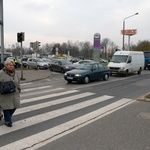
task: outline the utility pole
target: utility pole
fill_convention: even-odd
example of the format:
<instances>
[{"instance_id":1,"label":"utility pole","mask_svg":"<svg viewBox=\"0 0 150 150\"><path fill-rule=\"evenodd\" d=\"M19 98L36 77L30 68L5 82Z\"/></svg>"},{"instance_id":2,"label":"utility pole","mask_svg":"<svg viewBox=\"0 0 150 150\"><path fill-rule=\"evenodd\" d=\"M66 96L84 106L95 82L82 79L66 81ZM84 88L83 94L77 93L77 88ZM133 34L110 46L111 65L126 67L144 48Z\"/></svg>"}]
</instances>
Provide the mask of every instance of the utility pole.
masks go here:
<instances>
[{"instance_id":1,"label":"utility pole","mask_svg":"<svg viewBox=\"0 0 150 150\"><path fill-rule=\"evenodd\" d=\"M122 49L125 50L125 45L124 47L125 39L125 20L139 14L140 13L136 13L123 19L123 27L122 32L123 38L122 45Z\"/></svg>"},{"instance_id":2,"label":"utility pole","mask_svg":"<svg viewBox=\"0 0 150 150\"><path fill-rule=\"evenodd\" d=\"M0 0L0 19L1 33L1 62L4 63L4 25L3 12L3 0Z\"/></svg>"}]
</instances>

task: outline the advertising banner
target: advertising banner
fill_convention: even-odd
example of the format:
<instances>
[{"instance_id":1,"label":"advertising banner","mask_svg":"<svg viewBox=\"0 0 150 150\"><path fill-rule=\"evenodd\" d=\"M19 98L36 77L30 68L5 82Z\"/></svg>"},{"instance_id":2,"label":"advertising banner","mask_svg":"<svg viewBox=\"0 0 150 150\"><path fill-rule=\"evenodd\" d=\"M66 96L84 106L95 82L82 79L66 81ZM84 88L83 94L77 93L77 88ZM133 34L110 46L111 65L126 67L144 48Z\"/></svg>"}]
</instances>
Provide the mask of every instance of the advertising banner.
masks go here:
<instances>
[{"instance_id":1,"label":"advertising banner","mask_svg":"<svg viewBox=\"0 0 150 150\"><path fill-rule=\"evenodd\" d=\"M98 61L99 61L100 55L100 43L101 35L99 33L95 33L94 35L94 39L93 50L93 60Z\"/></svg>"}]
</instances>

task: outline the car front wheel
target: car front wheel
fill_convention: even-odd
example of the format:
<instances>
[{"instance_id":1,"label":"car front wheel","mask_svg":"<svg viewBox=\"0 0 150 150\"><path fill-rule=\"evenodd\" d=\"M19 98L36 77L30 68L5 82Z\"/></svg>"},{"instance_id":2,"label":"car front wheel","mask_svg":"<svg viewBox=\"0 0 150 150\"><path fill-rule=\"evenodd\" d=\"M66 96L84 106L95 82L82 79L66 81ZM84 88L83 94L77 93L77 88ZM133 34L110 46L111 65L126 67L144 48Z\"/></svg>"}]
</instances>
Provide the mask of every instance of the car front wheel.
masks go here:
<instances>
[{"instance_id":1,"label":"car front wheel","mask_svg":"<svg viewBox=\"0 0 150 150\"><path fill-rule=\"evenodd\" d=\"M52 71L53 71L52 67L50 65L49 70Z\"/></svg>"},{"instance_id":2,"label":"car front wheel","mask_svg":"<svg viewBox=\"0 0 150 150\"><path fill-rule=\"evenodd\" d=\"M69 80L68 79L68 84L73 82Z\"/></svg>"},{"instance_id":3,"label":"car front wheel","mask_svg":"<svg viewBox=\"0 0 150 150\"><path fill-rule=\"evenodd\" d=\"M109 75L107 74L105 74L103 80L107 81L109 79Z\"/></svg>"},{"instance_id":4,"label":"car front wheel","mask_svg":"<svg viewBox=\"0 0 150 150\"><path fill-rule=\"evenodd\" d=\"M85 76L84 79L84 83L87 84L88 84L90 80L88 76Z\"/></svg>"},{"instance_id":5,"label":"car front wheel","mask_svg":"<svg viewBox=\"0 0 150 150\"><path fill-rule=\"evenodd\" d=\"M61 72L61 73L65 73L65 71L62 67Z\"/></svg>"},{"instance_id":6,"label":"car front wheel","mask_svg":"<svg viewBox=\"0 0 150 150\"><path fill-rule=\"evenodd\" d=\"M37 66L37 70L41 69L39 68L41 67Z\"/></svg>"}]
</instances>

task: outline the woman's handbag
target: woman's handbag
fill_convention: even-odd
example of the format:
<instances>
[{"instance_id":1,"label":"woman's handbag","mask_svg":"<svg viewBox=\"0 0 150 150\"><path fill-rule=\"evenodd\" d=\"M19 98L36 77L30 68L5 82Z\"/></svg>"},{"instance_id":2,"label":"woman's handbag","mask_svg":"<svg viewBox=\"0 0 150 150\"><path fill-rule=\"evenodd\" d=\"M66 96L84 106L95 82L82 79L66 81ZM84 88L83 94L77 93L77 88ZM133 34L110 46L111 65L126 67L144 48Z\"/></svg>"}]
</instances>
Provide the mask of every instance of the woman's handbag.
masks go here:
<instances>
[{"instance_id":1,"label":"woman's handbag","mask_svg":"<svg viewBox=\"0 0 150 150\"><path fill-rule=\"evenodd\" d=\"M8 81L6 82L0 83L0 92L2 95L12 93L16 91L16 89L15 85L13 81Z\"/></svg>"}]
</instances>

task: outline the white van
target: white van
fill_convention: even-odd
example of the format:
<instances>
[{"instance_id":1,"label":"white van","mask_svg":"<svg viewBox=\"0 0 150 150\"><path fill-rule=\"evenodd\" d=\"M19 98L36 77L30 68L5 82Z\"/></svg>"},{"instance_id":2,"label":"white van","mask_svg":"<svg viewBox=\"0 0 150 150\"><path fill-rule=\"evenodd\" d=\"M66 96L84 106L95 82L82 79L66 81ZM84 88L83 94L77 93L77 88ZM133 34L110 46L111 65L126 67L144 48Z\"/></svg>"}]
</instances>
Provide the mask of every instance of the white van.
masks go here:
<instances>
[{"instance_id":1,"label":"white van","mask_svg":"<svg viewBox=\"0 0 150 150\"><path fill-rule=\"evenodd\" d=\"M144 68L144 64L145 62L144 57L144 53L139 51L116 51L112 57L108 65L109 69L110 67L111 73L112 74L116 73L119 74L125 74L123 75L128 76L129 73L132 73L137 72L138 74L142 74L141 73Z\"/></svg>"}]
</instances>

